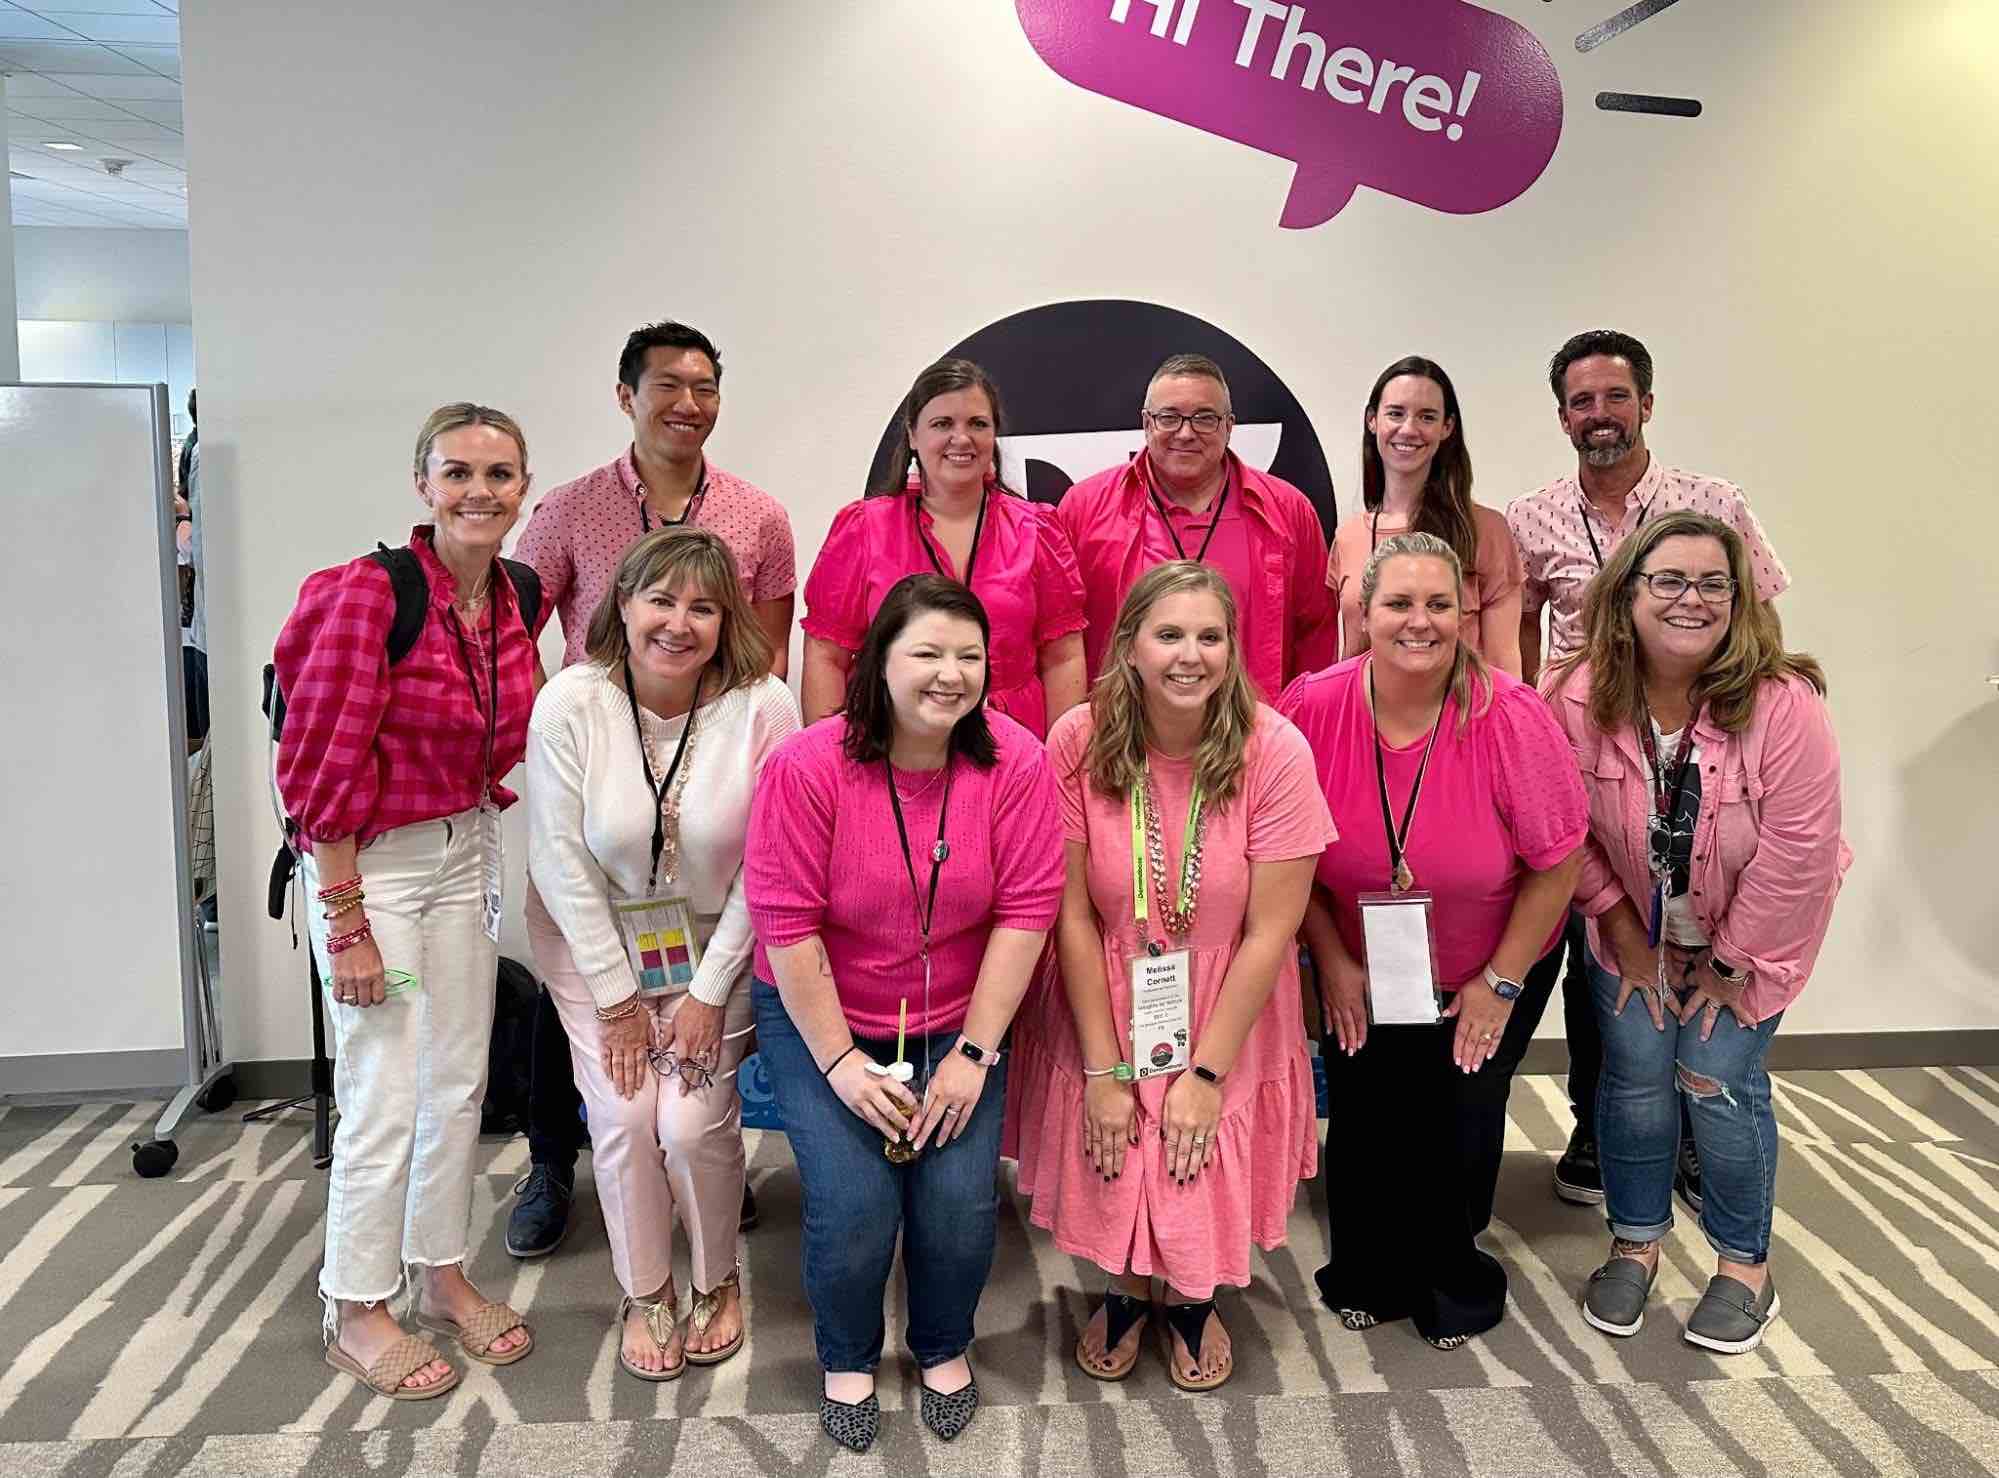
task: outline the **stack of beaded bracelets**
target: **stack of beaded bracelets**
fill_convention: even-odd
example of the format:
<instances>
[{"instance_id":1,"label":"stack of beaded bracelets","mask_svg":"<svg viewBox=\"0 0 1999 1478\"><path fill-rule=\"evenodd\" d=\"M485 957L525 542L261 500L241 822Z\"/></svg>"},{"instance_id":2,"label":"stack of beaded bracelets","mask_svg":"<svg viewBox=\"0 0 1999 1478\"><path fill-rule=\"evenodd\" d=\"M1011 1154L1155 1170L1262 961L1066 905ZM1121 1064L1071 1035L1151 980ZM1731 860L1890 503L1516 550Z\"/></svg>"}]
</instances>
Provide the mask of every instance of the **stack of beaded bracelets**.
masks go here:
<instances>
[{"instance_id":1,"label":"stack of beaded bracelets","mask_svg":"<svg viewBox=\"0 0 1999 1478\"><path fill-rule=\"evenodd\" d=\"M365 899L361 877L357 875L319 890L317 897L323 908L325 918L330 930L334 921L341 916L360 909ZM364 918L354 929L338 934L330 933L325 947L329 955L340 953L373 937L371 923Z\"/></svg>"}]
</instances>

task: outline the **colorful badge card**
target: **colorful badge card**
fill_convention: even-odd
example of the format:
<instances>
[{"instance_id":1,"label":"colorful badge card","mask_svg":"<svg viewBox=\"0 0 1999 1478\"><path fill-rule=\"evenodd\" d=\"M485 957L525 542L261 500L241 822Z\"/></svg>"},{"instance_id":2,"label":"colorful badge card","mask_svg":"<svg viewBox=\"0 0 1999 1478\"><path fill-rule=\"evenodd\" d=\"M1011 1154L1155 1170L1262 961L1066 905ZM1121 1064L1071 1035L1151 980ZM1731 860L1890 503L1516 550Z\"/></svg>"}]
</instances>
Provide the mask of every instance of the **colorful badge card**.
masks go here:
<instances>
[{"instance_id":1,"label":"colorful badge card","mask_svg":"<svg viewBox=\"0 0 1999 1478\"><path fill-rule=\"evenodd\" d=\"M676 994L689 988L700 962L701 946L687 899L675 897L613 902L613 914L642 996Z\"/></svg>"}]
</instances>

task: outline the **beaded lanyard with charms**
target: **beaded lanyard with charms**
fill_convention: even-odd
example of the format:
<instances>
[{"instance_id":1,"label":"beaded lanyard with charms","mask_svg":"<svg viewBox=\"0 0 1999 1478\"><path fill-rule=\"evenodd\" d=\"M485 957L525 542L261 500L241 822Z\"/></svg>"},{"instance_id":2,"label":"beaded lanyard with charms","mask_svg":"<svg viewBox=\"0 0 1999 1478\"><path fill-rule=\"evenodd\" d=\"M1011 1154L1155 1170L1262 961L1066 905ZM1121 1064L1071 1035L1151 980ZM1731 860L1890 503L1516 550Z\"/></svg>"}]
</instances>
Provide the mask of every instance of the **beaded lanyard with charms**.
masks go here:
<instances>
[{"instance_id":1,"label":"beaded lanyard with charms","mask_svg":"<svg viewBox=\"0 0 1999 1478\"><path fill-rule=\"evenodd\" d=\"M1171 937L1182 937L1192 929L1197 909L1207 817L1204 792L1197 780L1191 795L1185 828L1177 894L1169 894L1157 791L1147 760L1140 785L1131 796L1134 913L1147 953L1158 957L1163 947L1147 930L1150 891L1158 892L1161 928ZM1151 890L1145 883L1149 864Z\"/></svg>"},{"instance_id":2,"label":"beaded lanyard with charms","mask_svg":"<svg viewBox=\"0 0 1999 1478\"><path fill-rule=\"evenodd\" d=\"M652 863L647 892L649 896L656 891L663 865L667 883L676 880L679 857L679 807L691 768L692 742L699 710L698 700L689 710L676 750L662 780L654 781L658 768L653 744L642 723L628 660L624 668L624 687L631 704L647 785L656 802L652 843Z\"/></svg>"}]
</instances>

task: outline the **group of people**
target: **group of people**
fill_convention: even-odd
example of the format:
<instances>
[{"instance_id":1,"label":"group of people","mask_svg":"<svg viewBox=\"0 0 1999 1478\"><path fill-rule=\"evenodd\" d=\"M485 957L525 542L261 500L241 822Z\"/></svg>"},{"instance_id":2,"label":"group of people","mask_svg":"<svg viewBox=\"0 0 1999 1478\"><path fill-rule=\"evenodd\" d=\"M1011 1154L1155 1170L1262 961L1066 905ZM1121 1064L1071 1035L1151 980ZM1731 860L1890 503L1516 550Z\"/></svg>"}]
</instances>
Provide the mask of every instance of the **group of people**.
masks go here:
<instances>
[{"instance_id":1,"label":"group of people","mask_svg":"<svg viewBox=\"0 0 1999 1478\"><path fill-rule=\"evenodd\" d=\"M1580 1295L1587 1323L1614 1336L1640 1328L1679 1181L1719 1259L1685 1337L1716 1352L1752 1349L1779 1306L1768 1266L1777 1146L1764 1056L1811 969L1845 865L1837 755L1815 662L1785 650L1772 601L1788 578L1737 488L1659 465L1645 446L1653 363L1635 338L1598 330L1565 343L1549 376L1578 471L1498 513L1476 504L1458 395L1433 361L1399 360L1377 380L1362 416L1363 506L1327 539L1303 493L1235 456L1224 371L1198 354L1168 358L1143 389L1144 451L1041 506L1000 481L1001 392L978 365L950 358L923 371L901 406L890 482L841 510L805 583L803 707L785 683L796 570L783 506L704 456L720 408L721 355L699 331L669 322L630 336L616 391L634 436L621 458L541 499L515 553L499 557L531 481L520 426L486 406L444 406L418 436L413 483L430 516L408 543L426 593L415 628L381 554L311 576L276 646L288 712L276 769L312 900L311 938L331 1000L340 1106L321 1279L327 1360L387 1397L428 1400L457 1383L457 1367L390 1312L407 1279L414 1322L470 1359L506 1365L532 1352L529 1324L464 1276L471 1170L494 999L504 778L525 757L529 834L528 938L548 999L548 1048L536 1042L534 1163L507 1237L518 1256L548 1251L565 1227L582 1120L619 1286L620 1367L650 1382L730 1358L746 1339L737 1236L750 1218L735 1076L753 1037L768 1069L802 1186L802 1251L829 1437L863 1451L877 1436L885 1293L899 1238L923 1422L948 1441L978 1409L969 1347L994 1248L1002 1155L1036 1224L1107 1278L1074 1357L1096 1379L1129 1377L1150 1334L1176 1387L1212 1390L1234 1370L1217 1291L1251 1281L1251 1248L1281 1246L1299 1182L1323 1173L1331 1253L1318 1292L1348 1329L1405 1318L1438 1349L1456 1348L1503 1318L1507 1273L1476 1241L1491 1219L1511 1080L1564 966L1577 1126L1556 1189L1605 1202L1612 1244ZM565 666L543 681L536 641L551 611L562 621ZM1318 1036L1330 1100L1322 1169L1308 1034ZM677 1226L689 1241L686 1315L670 1269Z\"/></svg>"}]
</instances>

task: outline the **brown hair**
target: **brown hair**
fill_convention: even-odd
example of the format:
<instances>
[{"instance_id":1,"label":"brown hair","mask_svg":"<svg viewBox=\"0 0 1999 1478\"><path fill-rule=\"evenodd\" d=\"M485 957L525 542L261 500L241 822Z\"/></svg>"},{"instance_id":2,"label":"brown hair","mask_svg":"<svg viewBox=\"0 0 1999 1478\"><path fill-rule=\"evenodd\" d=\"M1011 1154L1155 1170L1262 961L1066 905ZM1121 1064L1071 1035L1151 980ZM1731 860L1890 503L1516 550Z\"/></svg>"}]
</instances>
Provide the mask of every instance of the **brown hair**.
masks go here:
<instances>
[{"instance_id":1,"label":"brown hair","mask_svg":"<svg viewBox=\"0 0 1999 1478\"><path fill-rule=\"evenodd\" d=\"M1410 376L1429 380L1438 387L1443 401L1443 415L1452 425L1451 433L1436 447L1410 530L1435 534L1452 548L1462 569L1475 565L1479 543L1471 496L1473 477L1459 403L1453 384L1441 365L1420 356L1409 356L1389 366L1376 380L1363 415L1361 454L1363 506L1369 510L1379 510L1385 494L1386 474L1374 432L1368 426L1369 418L1377 415L1385 387L1397 377Z\"/></svg>"},{"instance_id":2,"label":"brown hair","mask_svg":"<svg viewBox=\"0 0 1999 1478\"><path fill-rule=\"evenodd\" d=\"M1425 557L1440 560L1451 569L1460 612L1463 606L1463 569L1452 547L1434 534L1410 531L1384 539L1372 554L1361 576L1361 604L1364 611L1371 606L1379 584L1380 568L1390 559L1398 557ZM1468 725L1476 703L1480 712L1491 702L1494 686L1490 671L1479 652L1459 636L1448 686L1459 705L1458 727L1461 731Z\"/></svg>"},{"instance_id":3,"label":"brown hair","mask_svg":"<svg viewBox=\"0 0 1999 1478\"><path fill-rule=\"evenodd\" d=\"M1823 696L1828 687L1820 664L1808 655L1784 650L1780 618L1772 605L1758 594L1745 541L1731 525L1697 513L1677 510L1647 521L1621 543L1585 591L1583 647L1554 668L1565 679L1569 670L1586 660L1590 669L1589 717L1592 724L1605 732L1644 721L1644 661L1631 616L1643 562L1664 540L1677 536L1713 539L1723 546L1735 588L1727 633L1692 686L1694 709L1705 706L1712 722L1724 732L1738 733L1751 722L1759 686L1767 680L1801 676Z\"/></svg>"},{"instance_id":4,"label":"brown hair","mask_svg":"<svg viewBox=\"0 0 1999 1478\"><path fill-rule=\"evenodd\" d=\"M413 466L415 478L421 480L425 473L428 459L435 440L445 433L470 426L484 425L494 427L515 441L521 462L523 478L527 471L527 451L524 434L514 418L494 408L470 402L455 402L440 407L432 412L423 424L417 439Z\"/></svg>"},{"instance_id":5,"label":"brown hair","mask_svg":"<svg viewBox=\"0 0 1999 1478\"><path fill-rule=\"evenodd\" d=\"M970 389L980 390L987 398L993 422L995 442L991 472L996 487L1002 492L1013 493L999 478L997 440L1006 434L1005 414L998 386L983 367L969 359L948 357L930 365L919 374L897 410L896 440L882 485L867 491L866 496L884 496L904 493L912 466L918 464L913 444L913 430L924 407L940 396Z\"/></svg>"},{"instance_id":6,"label":"brown hair","mask_svg":"<svg viewBox=\"0 0 1999 1478\"><path fill-rule=\"evenodd\" d=\"M888 650L913 618L931 611L971 622L979 628L987 664L976 701L955 724L949 737L948 754L963 755L981 769L991 769L999 758L985 709L991 679L991 636L989 619L982 603L965 585L931 572L906 576L891 588L877 610L852 664L843 711L846 723L842 749L857 764L888 757L894 737L894 711L886 677Z\"/></svg>"},{"instance_id":7,"label":"brown hair","mask_svg":"<svg viewBox=\"0 0 1999 1478\"><path fill-rule=\"evenodd\" d=\"M1081 763L1101 795L1123 797L1142 781L1147 749L1142 682L1130 655L1147 616L1157 601L1180 593L1213 593L1221 606L1228 639L1228 665L1220 686L1208 701L1201 741L1195 756L1196 779L1215 806L1230 800L1241 778L1247 745L1255 725L1256 693L1242 665L1237 607L1227 581L1213 569L1195 561L1170 561L1148 570L1132 587L1118 613L1102 668L1090 698L1094 731Z\"/></svg>"},{"instance_id":8,"label":"brown hair","mask_svg":"<svg viewBox=\"0 0 1999 1478\"><path fill-rule=\"evenodd\" d=\"M722 678L717 696L754 682L768 673L774 656L771 642L754 615L741 586L733 554L718 536L703 528L680 526L656 530L637 539L621 557L611 585L592 614L586 637L586 657L608 670L617 670L629 655L629 640L623 617L623 603L658 584L686 584L721 605L724 619L711 666Z\"/></svg>"}]
</instances>

